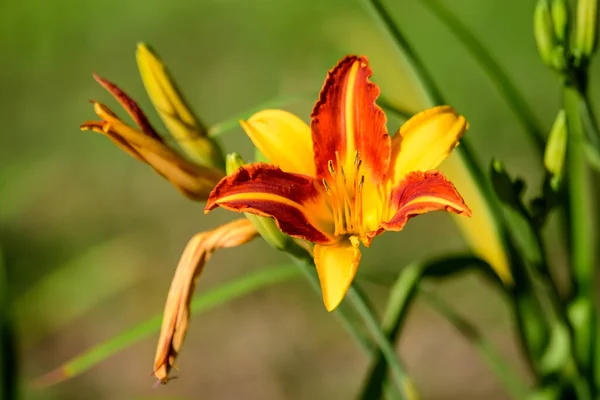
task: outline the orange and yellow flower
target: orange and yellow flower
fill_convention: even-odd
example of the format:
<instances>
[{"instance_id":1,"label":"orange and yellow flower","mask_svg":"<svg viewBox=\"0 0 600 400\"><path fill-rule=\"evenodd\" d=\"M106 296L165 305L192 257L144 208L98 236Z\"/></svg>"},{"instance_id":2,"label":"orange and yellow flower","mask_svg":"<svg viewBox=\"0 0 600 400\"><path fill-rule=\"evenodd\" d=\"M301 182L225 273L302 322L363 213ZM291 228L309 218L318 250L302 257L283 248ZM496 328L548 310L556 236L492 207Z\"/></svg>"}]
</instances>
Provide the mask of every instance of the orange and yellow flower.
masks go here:
<instances>
[{"instance_id":1,"label":"orange and yellow flower","mask_svg":"<svg viewBox=\"0 0 600 400\"><path fill-rule=\"evenodd\" d=\"M310 127L297 117L282 110L267 110L257 113L242 125L254 144L271 163L250 163L221 180L209 196L205 212L221 207L238 212L247 212L274 218L281 230L288 235L315 243L314 258L320 281L324 303L329 311L334 310L342 300L355 275L361 256L359 245L369 246L373 238L385 231L400 231L411 217L432 211L442 210L469 216L471 212L454 186L436 168L457 144L468 123L449 106L436 107L417 114L403 125L393 138L387 133L385 112L375 103L380 91L369 79L372 73L366 57L346 56L329 73L311 115Z\"/></svg>"}]
</instances>

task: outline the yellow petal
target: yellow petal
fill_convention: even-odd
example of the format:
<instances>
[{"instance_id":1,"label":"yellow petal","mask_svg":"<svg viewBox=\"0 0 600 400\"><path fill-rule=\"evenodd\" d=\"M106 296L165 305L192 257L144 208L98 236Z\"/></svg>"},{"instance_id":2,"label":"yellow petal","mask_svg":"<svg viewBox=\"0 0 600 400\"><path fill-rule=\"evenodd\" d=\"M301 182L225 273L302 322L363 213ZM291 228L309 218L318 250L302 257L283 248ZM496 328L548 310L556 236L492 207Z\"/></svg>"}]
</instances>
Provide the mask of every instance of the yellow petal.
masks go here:
<instances>
[{"instance_id":1,"label":"yellow petal","mask_svg":"<svg viewBox=\"0 0 600 400\"><path fill-rule=\"evenodd\" d=\"M424 111L414 116L406 122L392 140L392 165L394 182L398 182L408 173L414 171L425 171L436 168L439 164L447 158L450 152L457 145L460 138L466 130L468 125L464 117L457 114L453 108L448 106L439 106Z\"/></svg>"},{"instance_id":2,"label":"yellow petal","mask_svg":"<svg viewBox=\"0 0 600 400\"><path fill-rule=\"evenodd\" d=\"M453 216L456 223L475 253L487 261L504 283L510 285L513 281L509 262L502 238L502 233L497 221L494 217L490 208L473 178L471 176L469 170L458 154L453 154L442 167L444 174L460 188L460 192L472 212L472 218L463 218L459 216Z\"/></svg>"},{"instance_id":3,"label":"yellow petal","mask_svg":"<svg viewBox=\"0 0 600 400\"><path fill-rule=\"evenodd\" d=\"M315 245L314 250L314 258L321 286L323 299L325 306L328 311L333 311L340 303L344 297L356 273L361 256L360 251L358 247L359 243L357 238L351 236L351 240L345 240L337 244L331 245Z\"/></svg>"},{"instance_id":4,"label":"yellow petal","mask_svg":"<svg viewBox=\"0 0 600 400\"><path fill-rule=\"evenodd\" d=\"M240 121L241 125L256 147L271 163L280 167L283 171L308 175L314 177L315 173L314 156L310 127L298 117L288 112L280 110L264 110L255 114L247 121Z\"/></svg>"}]
</instances>

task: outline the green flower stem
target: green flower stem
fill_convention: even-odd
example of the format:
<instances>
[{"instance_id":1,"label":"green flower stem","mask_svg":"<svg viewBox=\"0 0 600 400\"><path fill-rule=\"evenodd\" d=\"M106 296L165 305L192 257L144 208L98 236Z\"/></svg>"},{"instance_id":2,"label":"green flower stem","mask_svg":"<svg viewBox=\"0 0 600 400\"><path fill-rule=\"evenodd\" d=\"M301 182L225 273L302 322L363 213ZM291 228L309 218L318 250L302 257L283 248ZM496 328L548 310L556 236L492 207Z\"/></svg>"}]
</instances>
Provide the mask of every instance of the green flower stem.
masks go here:
<instances>
[{"instance_id":1,"label":"green flower stem","mask_svg":"<svg viewBox=\"0 0 600 400\"><path fill-rule=\"evenodd\" d=\"M348 290L346 297L354 307L363 320L367 329L382 353L390 369L392 380L396 386L397 392L386 391L401 400L414 400L418 399L411 380L406 374L403 366L398 356L382 330L375 314L368 304L365 297L353 282ZM366 353L371 356L377 353L364 333L356 324L355 320L347 313L346 304L342 303L333 313L338 317L346 329ZM312 287L320 294L321 290L313 259L310 254L299 246L295 246L286 250L296 264L304 273Z\"/></svg>"},{"instance_id":2,"label":"green flower stem","mask_svg":"<svg viewBox=\"0 0 600 400\"><path fill-rule=\"evenodd\" d=\"M362 329L357 323L356 319L349 313L346 305L341 304L333 313L340 321L344 327L365 353L369 355L373 353L374 349L371 342ZM307 279L311 287L319 294L321 293L320 284L312 259L309 261L306 257L298 258L294 256L292 258L294 262L300 269Z\"/></svg>"},{"instance_id":3,"label":"green flower stem","mask_svg":"<svg viewBox=\"0 0 600 400\"><path fill-rule=\"evenodd\" d=\"M413 383L408 377L402 364L394 348L386 336L381 327L379 321L375 316L364 295L354 283L349 289L347 293L347 298L354 306L356 310L362 317L366 326L387 362L390 373L391 379L400 392L400 398L407 400L414 400L418 399Z\"/></svg>"},{"instance_id":4,"label":"green flower stem","mask_svg":"<svg viewBox=\"0 0 600 400\"><path fill-rule=\"evenodd\" d=\"M523 127L538 151L538 155L542 156L545 145L545 139L542 126L529 105L508 75L502 68L499 63L479 40L476 35L451 12L451 10L438 0L423 0L424 4L453 32L479 64L491 80Z\"/></svg>"},{"instance_id":5,"label":"green flower stem","mask_svg":"<svg viewBox=\"0 0 600 400\"><path fill-rule=\"evenodd\" d=\"M595 272L594 259L595 248L594 229L594 220L590 216L592 193L585 157L585 136L580 111L580 105L584 97L573 81L567 78L563 84L563 99L567 120L568 134L567 157L568 206L567 210L569 227L571 266L573 274L575 299L571 304L570 313L575 339L575 356L583 369L590 384L592 393L595 393L594 377L596 321L596 317L593 305L594 301Z\"/></svg>"}]
</instances>

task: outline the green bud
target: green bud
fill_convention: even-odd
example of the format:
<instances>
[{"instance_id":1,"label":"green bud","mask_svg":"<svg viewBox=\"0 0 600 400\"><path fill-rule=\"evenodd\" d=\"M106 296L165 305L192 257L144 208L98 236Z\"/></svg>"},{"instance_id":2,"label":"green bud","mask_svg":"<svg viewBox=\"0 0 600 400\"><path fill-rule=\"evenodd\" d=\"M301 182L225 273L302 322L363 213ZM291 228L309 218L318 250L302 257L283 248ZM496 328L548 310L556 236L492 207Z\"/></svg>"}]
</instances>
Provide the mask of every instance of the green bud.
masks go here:
<instances>
[{"instance_id":1,"label":"green bud","mask_svg":"<svg viewBox=\"0 0 600 400\"><path fill-rule=\"evenodd\" d=\"M244 161L238 153L231 153L226 156L226 172L229 176L239 168L245 165Z\"/></svg>"},{"instance_id":2,"label":"green bud","mask_svg":"<svg viewBox=\"0 0 600 400\"><path fill-rule=\"evenodd\" d=\"M589 59L595 50L597 42L598 28L597 29L598 13L598 0L579 0L577 4L577 9L575 31L573 43L572 42L573 53L577 61Z\"/></svg>"},{"instance_id":3,"label":"green bud","mask_svg":"<svg viewBox=\"0 0 600 400\"><path fill-rule=\"evenodd\" d=\"M267 217L263 217L248 213L243 213L246 217L254 226L259 233L267 243L278 250L287 251L296 245L292 238L284 234L278 227L273 219ZM227 154L226 161L226 170L228 175L233 173L245 164L240 155L236 153Z\"/></svg>"},{"instance_id":4,"label":"green bud","mask_svg":"<svg viewBox=\"0 0 600 400\"><path fill-rule=\"evenodd\" d=\"M567 1L565 0L552 0L550 8L551 8L551 14L552 22L554 30L554 34L556 38L559 42L564 44L566 41L568 29L569 17Z\"/></svg>"},{"instance_id":5,"label":"green bud","mask_svg":"<svg viewBox=\"0 0 600 400\"><path fill-rule=\"evenodd\" d=\"M566 115L564 110L560 110L556 118L549 135L544 156L544 166L551 176L550 183L552 189L557 190L560 186L565 158L567 143L567 136Z\"/></svg>"},{"instance_id":6,"label":"green bud","mask_svg":"<svg viewBox=\"0 0 600 400\"><path fill-rule=\"evenodd\" d=\"M554 47L558 44L555 37L550 8L547 0L538 0L534 13L534 34L539 53L542 60L549 67L553 68L552 61L553 55L552 55Z\"/></svg>"}]
</instances>

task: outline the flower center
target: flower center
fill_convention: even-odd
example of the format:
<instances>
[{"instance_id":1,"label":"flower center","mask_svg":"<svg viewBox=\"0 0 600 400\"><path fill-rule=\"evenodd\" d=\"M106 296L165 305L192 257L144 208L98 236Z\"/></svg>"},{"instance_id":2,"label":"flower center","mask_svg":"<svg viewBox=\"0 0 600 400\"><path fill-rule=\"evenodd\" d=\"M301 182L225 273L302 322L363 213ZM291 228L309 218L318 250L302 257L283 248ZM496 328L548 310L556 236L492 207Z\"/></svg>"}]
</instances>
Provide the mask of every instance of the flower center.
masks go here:
<instances>
[{"instance_id":1,"label":"flower center","mask_svg":"<svg viewBox=\"0 0 600 400\"><path fill-rule=\"evenodd\" d=\"M333 160L328 160L328 167L330 178L323 178L323 184L329 197L334 220L334 236L347 235L356 235L363 238L366 234L363 224L363 198L362 193L365 180L365 175L361 173L361 169L362 161L360 157L359 151L356 151L352 171L346 171L340 161L338 152L336 152L336 159L337 169L335 169Z\"/></svg>"}]
</instances>

